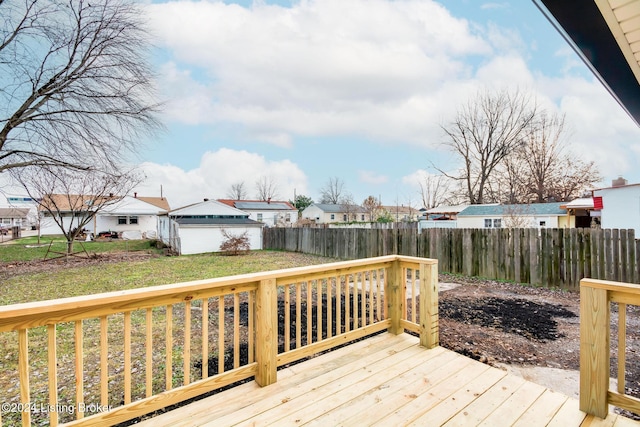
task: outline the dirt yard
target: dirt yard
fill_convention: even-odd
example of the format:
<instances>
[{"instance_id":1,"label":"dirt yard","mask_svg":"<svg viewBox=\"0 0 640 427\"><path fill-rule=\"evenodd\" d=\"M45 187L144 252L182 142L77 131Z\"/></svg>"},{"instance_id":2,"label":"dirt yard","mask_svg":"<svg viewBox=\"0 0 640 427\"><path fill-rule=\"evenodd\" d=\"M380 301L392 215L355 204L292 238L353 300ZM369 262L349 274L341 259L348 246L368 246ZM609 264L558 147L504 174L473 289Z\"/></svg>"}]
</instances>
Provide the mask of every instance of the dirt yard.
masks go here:
<instances>
[{"instance_id":1,"label":"dirt yard","mask_svg":"<svg viewBox=\"0 0 640 427\"><path fill-rule=\"evenodd\" d=\"M440 279L442 286L439 303L441 345L448 348L494 366L509 370L530 380L576 398L579 391L579 293L545 289L478 279L442 275ZM629 306L627 314L627 393L640 397L640 360L637 355L640 338L640 312L637 307ZM617 335L611 337L612 378L616 376ZM617 334L617 309L612 305L613 334Z\"/></svg>"}]
</instances>

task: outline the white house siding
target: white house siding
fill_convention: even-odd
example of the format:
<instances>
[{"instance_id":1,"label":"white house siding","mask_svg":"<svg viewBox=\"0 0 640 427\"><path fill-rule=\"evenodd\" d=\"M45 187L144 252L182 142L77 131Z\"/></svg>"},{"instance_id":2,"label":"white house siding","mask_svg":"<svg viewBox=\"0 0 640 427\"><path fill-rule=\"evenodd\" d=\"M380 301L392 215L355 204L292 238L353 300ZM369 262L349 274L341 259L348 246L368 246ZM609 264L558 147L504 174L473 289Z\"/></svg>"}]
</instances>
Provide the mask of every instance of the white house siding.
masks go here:
<instances>
[{"instance_id":1,"label":"white house siding","mask_svg":"<svg viewBox=\"0 0 640 427\"><path fill-rule=\"evenodd\" d=\"M457 223L457 228L485 228L485 219L491 219L493 224L493 219L500 219L502 228L506 227L510 217L497 215L488 215L486 216L458 216ZM558 228L558 216L522 216L523 227L544 228ZM546 224L543 226L539 225L542 221ZM447 221L435 221L438 222L449 222Z\"/></svg>"},{"instance_id":2,"label":"white house siding","mask_svg":"<svg viewBox=\"0 0 640 427\"><path fill-rule=\"evenodd\" d=\"M63 231L57 224L51 216L46 216L41 218L40 225L40 235L62 235ZM65 215L62 222L65 230L70 230L71 226L72 217ZM93 219L83 227L88 230L93 231L94 227L94 223L95 219ZM77 226L79 222L78 218L73 218L74 226Z\"/></svg>"},{"instance_id":3,"label":"white house siding","mask_svg":"<svg viewBox=\"0 0 640 427\"><path fill-rule=\"evenodd\" d=\"M180 254L185 255L203 253L216 252L220 252L220 246L224 240L222 233L223 227L229 234L238 235L248 231L251 250L257 250L262 249L262 227L241 227L206 225L188 225L182 224L179 229L180 239Z\"/></svg>"},{"instance_id":4,"label":"white house siding","mask_svg":"<svg viewBox=\"0 0 640 427\"><path fill-rule=\"evenodd\" d=\"M302 217L306 219L315 220L320 223L328 222L325 219L325 212L321 209L314 205L311 205L304 209L302 213Z\"/></svg>"},{"instance_id":5,"label":"white house siding","mask_svg":"<svg viewBox=\"0 0 640 427\"><path fill-rule=\"evenodd\" d=\"M157 216L153 215L122 215L126 220L127 224L118 224L119 216L113 215L106 216L100 216L96 218L96 229L91 231L97 234L104 231L114 231L119 233L126 231L140 231L141 233L145 233L157 230ZM138 222L137 224L130 224L130 220L132 216L137 216Z\"/></svg>"},{"instance_id":6,"label":"white house siding","mask_svg":"<svg viewBox=\"0 0 640 427\"><path fill-rule=\"evenodd\" d=\"M601 212L601 227L609 229L634 229L636 236L640 236L640 184L602 189L594 191L594 196L602 197L603 204L603 208Z\"/></svg>"},{"instance_id":7,"label":"white house siding","mask_svg":"<svg viewBox=\"0 0 640 427\"><path fill-rule=\"evenodd\" d=\"M289 225L296 222L297 218L297 211L276 211L272 210L258 211L251 211L245 210L245 212L249 214L249 219L261 222L270 227L275 226L281 223ZM287 216L289 219L287 222Z\"/></svg>"}]
</instances>

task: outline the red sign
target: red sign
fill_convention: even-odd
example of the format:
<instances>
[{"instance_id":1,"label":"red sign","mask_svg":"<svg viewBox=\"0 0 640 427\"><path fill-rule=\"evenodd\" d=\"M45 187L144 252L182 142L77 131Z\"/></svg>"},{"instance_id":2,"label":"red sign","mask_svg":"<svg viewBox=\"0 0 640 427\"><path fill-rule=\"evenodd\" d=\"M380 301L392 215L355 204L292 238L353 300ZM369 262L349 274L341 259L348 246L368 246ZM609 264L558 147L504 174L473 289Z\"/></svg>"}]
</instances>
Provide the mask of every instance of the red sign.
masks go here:
<instances>
[{"instance_id":1,"label":"red sign","mask_svg":"<svg viewBox=\"0 0 640 427\"><path fill-rule=\"evenodd\" d=\"M598 197L594 196L593 199L594 204L594 208L595 210L599 210L603 209L603 201L602 197Z\"/></svg>"}]
</instances>

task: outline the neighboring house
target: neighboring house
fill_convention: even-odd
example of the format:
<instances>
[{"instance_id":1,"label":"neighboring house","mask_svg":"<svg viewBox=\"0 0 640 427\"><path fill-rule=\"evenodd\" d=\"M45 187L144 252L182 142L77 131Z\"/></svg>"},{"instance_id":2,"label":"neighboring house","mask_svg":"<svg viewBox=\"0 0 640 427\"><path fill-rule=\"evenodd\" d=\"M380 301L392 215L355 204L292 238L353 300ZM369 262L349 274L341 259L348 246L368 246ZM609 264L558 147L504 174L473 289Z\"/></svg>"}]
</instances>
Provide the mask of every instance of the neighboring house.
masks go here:
<instances>
[{"instance_id":1,"label":"neighboring house","mask_svg":"<svg viewBox=\"0 0 640 427\"><path fill-rule=\"evenodd\" d=\"M11 227L15 226L22 227L27 225L27 217L29 213L29 208L24 208L7 207L3 208L0 208L0 227L4 228Z\"/></svg>"},{"instance_id":2,"label":"neighboring house","mask_svg":"<svg viewBox=\"0 0 640 427\"><path fill-rule=\"evenodd\" d=\"M418 226L418 230L420 233L423 229L430 228L457 228L457 215L470 205L464 204L465 205L441 206L426 210L423 212L423 216L420 220Z\"/></svg>"},{"instance_id":3,"label":"neighboring house","mask_svg":"<svg viewBox=\"0 0 640 427\"><path fill-rule=\"evenodd\" d=\"M303 210L301 214L301 218L311 220L318 224L325 224L343 222L369 222L370 220L369 215L363 207L355 205L333 204L316 204L314 203Z\"/></svg>"},{"instance_id":4,"label":"neighboring house","mask_svg":"<svg viewBox=\"0 0 640 427\"><path fill-rule=\"evenodd\" d=\"M457 214L457 228L502 228L506 227L521 228L563 228L569 226L566 210L561 208L562 202L548 203L513 205L470 205Z\"/></svg>"},{"instance_id":5,"label":"neighboring house","mask_svg":"<svg viewBox=\"0 0 640 427\"><path fill-rule=\"evenodd\" d=\"M420 210L411 207L409 206L397 205L395 206L381 206L380 209L386 211L395 222L413 222L418 221L421 214Z\"/></svg>"},{"instance_id":6,"label":"neighboring house","mask_svg":"<svg viewBox=\"0 0 640 427\"><path fill-rule=\"evenodd\" d=\"M262 249L262 228L264 224L250 219L249 214L245 212L218 201L205 199L204 201L173 210L160 217L159 224L159 239L173 250L182 255L214 252L218 252L222 243L225 239L224 232L237 237L247 231L250 242L250 250Z\"/></svg>"},{"instance_id":7,"label":"neighboring house","mask_svg":"<svg viewBox=\"0 0 640 427\"><path fill-rule=\"evenodd\" d=\"M111 231L119 234L124 233L131 238L140 238L144 237L155 238L158 232L158 216L167 213L169 209L167 198L155 197L138 197L136 193L134 197L126 196L113 204L104 207L84 228L95 236L102 232ZM64 227L68 229L79 222L79 215L73 213L80 211L82 206L90 206L93 196L89 196L52 194L48 197L55 201L61 216ZM50 213L40 206L41 219L40 224L40 235L57 234L62 234L62 231Z\"/></svg>"},{"instance_id":8,"label":"neighboring house","mask_svg":"<svg viewBox=\"0 0 640 427\"><path fill-rule=\"evenodd\" d=\"M579 198L567 203L561 205L561 208L566 209L567 211L568 224L569 228L592 228L600 226L600 212L594 210L594 204L592 196L587 198Z\"/></svg>"},{"instance_id":9,"label":"neighboring house","mask_svg":"<svg viewBox=\"0 0 640 427\"><path fill-rule=\"evenodd\" d=\"M636 237L640 237L640 184L627 184L626 180L619 178L618 180L614 180L611 187L597 189L593 191L594 208L601 215L600 219L602 228L615 229L634 229Z\"/></svg>"},{"instance_id":10,"label":"neighboring house","mask_svg":"<svg viewBox=\"0 0 640 427\"><path fill-rule=\"evenodd\" d=\"M296 222L298 218L298 211L291 203L284 201L277 201L241 200L219 199L218 201L227 205L243 211L249 214L249 218L256 221L261 222L270 227L275 226L290 226Z\"/></svg>"}]
</instances>

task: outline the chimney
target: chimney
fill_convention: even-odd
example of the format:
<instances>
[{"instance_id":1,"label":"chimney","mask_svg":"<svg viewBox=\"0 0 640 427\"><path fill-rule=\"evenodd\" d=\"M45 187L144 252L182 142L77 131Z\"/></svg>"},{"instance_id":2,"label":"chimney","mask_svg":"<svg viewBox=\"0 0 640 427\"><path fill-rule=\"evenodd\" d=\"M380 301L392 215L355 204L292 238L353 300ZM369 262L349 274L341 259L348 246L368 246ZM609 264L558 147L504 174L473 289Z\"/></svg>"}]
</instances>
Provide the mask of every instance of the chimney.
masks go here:
<instances>
[{"instance_id":1,"label":"chimney","mask_svg":"<svg viewBox=\"0 0 640 427\"><path fill-rule=\"evenodd\" d=\"M628 184L628 181L621 176L620 176L616 179L612 180L612 187L617 187L624 186Z\"/></svg>"},{"instance_id":2,"label":"chimney","mask_svg":"<svg viewBox=\"0 0 640 427\"><path fill-rule=\"evenodd\" d=\"M208 198L204 198L204 202L206 202L210 200Z\"/></svg>"},{"instance_id":3,"label":"chimney","mask_svg":"<svg viewBox=\"0 0 640 427\"><path fill-rule=\"evenodd\" d=\"M134 192L134 198L137 198L137 192Z\"/></svg>"},{"instance_id":4,"label":"chimney","mask_svg":"<svg viewBox=\"0 0 640 427\"><path fill-rule=\"evenodd\" d=\"M268 204L270 204L271 200L270 196L267 201Z\"/></svg>"}]
</instances>

